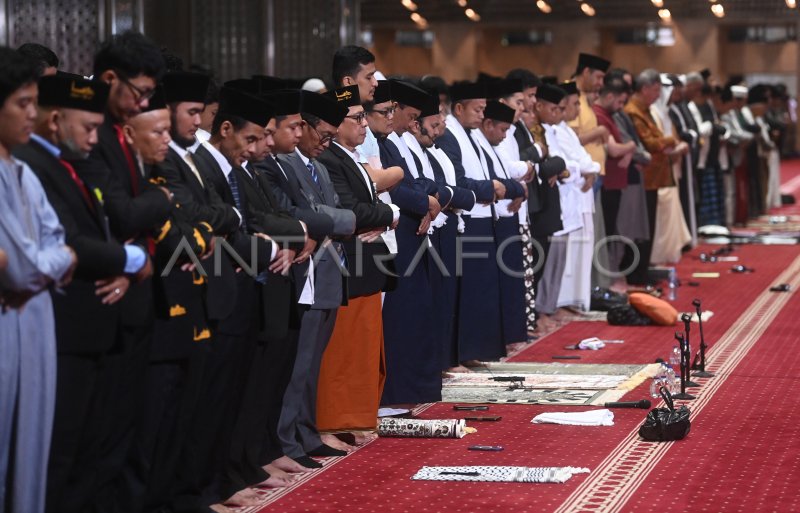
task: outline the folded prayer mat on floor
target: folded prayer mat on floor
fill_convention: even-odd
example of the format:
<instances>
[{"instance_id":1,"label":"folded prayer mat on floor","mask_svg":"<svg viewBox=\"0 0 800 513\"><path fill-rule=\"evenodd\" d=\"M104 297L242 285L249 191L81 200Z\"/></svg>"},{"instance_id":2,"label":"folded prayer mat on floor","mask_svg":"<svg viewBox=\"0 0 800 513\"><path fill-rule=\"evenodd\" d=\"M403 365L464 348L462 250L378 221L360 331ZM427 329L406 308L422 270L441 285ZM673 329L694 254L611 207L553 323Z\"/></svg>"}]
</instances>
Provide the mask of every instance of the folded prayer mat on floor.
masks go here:
<instances>
[{"instance_id":1,"label":"folded prayer mat on floor","mask_svg":"<svg viewBox=\"0 0 800 513\"><path fill-rule=\"evenodd\" d=\"M436 467L424 466L411 478L415 480L450 481L514 482L543 483L562 483L567 481L575 474L590 472L588 468L566 467L528 467L506 466L470 466L448 467Z\"/></svg>"},{"instance_id":2,"label":"folded prayer mat on floor","mask_svg":"<svg viewBox=\"0 0 800 513\"><path fill-rule=\"evenodd\" d=\"M544 423L570 425L591 426L612 426L614 417L613 413L607 409L594 410L582 412L553 412L543 413L538 415L532 419L532 423L540 424Z\"/></svg>"},{"instance_id":3,"label":"folded prayer mat on floor","mask_svg":"<svg viewBox=\"0 0 800 513\"><path fill-rule=\"evenodd\" d=\"M427 438L461 438L469 432L464 419L415 419L393 418L382 418L378 425L378 435L382 437L404 437Z\"/></svg>"}]
</instances>

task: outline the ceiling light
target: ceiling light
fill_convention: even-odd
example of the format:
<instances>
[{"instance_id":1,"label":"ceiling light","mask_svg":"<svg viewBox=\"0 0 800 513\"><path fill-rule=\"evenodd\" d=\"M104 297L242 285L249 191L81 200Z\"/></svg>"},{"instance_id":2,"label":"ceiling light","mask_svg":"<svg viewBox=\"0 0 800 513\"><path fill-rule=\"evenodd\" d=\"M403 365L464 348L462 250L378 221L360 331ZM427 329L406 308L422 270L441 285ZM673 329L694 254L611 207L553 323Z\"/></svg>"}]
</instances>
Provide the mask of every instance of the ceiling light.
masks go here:
<instances>
[{"instance_id":1,"label":"ceiling light","mask_svg":"<svg viewBox=\"0 0 800 513\"><path fill-rule=\"evenodd\" d=\"M472 9L468 7L465 11L465 15L471 20L475 22L479 21L481 19L479 15Z\"/></svg>"},{"instance_id":2,"label":"ceiling light","mask_svg":"<svg viewBox=\"0 0 800 513\"><path fill-rule=\"evenodd\" d=\"M658 16L664 21L670 21L671 19L671 12L667 9L660 9L658 12Z\"/></svg>"},{"instance_id":3,"label":"ceiling light","mask_svg":"<svg viewBox=\"0 0 800 513\"><path fill-rule=\"evenodd\" d=\"M546 14L549 14L552 10L552 8L549 3L544 0L537 0L536 4L540 11Z\"/></svg>"},{"instance_id":4,"label":"ceiling light","mask_svg":"<svg viewBox=\"0 0 800 513\"><path fill-rule=\"evenodd\" d=\"M581 9L583 13L590 17L595 15L595 10L590 4L586 3L582 3L581 5Z\"/></svg>"},{"instance_id":5,"label":"ceiling light","mask_svg":"<svg viewBox=\"0 0 800 513\"><path fill-rule=\"evenodd\" d=\"M722 4L715 4L711 6L711 10L714 15L719 18L725 17L725 13L724 8Z\"/></svg>"},{"instance_id":6,"label":"ceiling light","mask_svg":"<svg viewBox=\"0 0 800 513\"><path fill-rule=\"evenodd\" d=\"M467 5L467 0L457 0L457 3L460 7L465 8Z\"/></svg>"},{"instance_id":7,"label":"ceiling light","mask_svg":"<svg viewBox=\"0 0 800 513\"><path fill-rule=\"evenodd\" d=\"M797 5L796 0L785 0L785 2L788 8L796 8Z\"/></svg>"},{"instance_id":8,"label":"ceiling light","mask_svg":"<svg viewBox=\"0 0 800 513\"><path fill-rule=\"evenodd\" d=\"M418 13L415 12L410 15L410 17L418 27L423 28L427 28L428 24L427 20L422 16Z\"/></svg>"},{"instance_id":9,"label":"ceiling light","mask_svg":"<svg viewBox=\"0 0 800 513\"><path fill-rule=\"evenodd\" d=\"M401 0L401 4L407 9L410 11L416 11L418 7L412 0Z\"/></svg>"},{"instance_id":10,"label":"ceiling light","mask_svg":"<svg viewBox=\"0 0 800 513\"><path fill-rule=\"evenodd\" d=\"M651 0L652 3L654 7L658 8L662 8L663 6L663 0Z\"/></svg>"}]
</instances>

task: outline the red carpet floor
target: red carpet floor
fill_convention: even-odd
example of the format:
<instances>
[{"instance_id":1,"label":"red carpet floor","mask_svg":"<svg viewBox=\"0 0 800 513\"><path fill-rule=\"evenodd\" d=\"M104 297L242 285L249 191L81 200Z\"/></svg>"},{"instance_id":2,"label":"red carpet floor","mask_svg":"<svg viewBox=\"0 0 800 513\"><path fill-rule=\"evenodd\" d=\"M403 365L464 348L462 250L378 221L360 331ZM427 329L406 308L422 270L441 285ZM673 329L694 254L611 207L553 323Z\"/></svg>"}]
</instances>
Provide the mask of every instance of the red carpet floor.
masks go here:
<instances>
[{"instance_id":1,"label":"red carpet floor","mask_svg":"<svg viewBox=\"0 0 800 513\"><path fill-rule=\"evenodd\" d=\"M603 427L532 425L530 419L545 411L580 411L592 407L555 407L540 405L492 405L489 413L504 416L501 422L470 423L480 431L461 440L411 439L379 439L347 457L329 460L323 468L289 489L270 492L266 507L245 510L249 512L356 512L461 511L465 512L594 511L800 511L800 501L796 492L800 476L800 407L795 399L800 391L800 331L796 328L800 299L795 292L800 284L800 257L796 246L743 246L734 251L741 264L755 268L754 274L729 274L732 263L705 264L694 258L703 248L688 253L677 269L683 284L674 303L679 310L690 310L692 298L702 298L704 308L715 313L705 325L706 342L710 343L709 366L718 376L705 382L689 405L693 410L692 431L684 441L666 444L641 443L634 432L645 416L644 410L614 410L615 426ZM580 363L649 363L659 357L666 358L673 345L672 333L680 327L619 328L600 322L574 322L543 338L513 360L553 362L552 355L580 354ZM502 465L587 467L593 471L562 484L415 482L410 477L423 465ZM589 336L624 339L624 345L611 344L599 351L568 351L562 347ZM466 416L448 404L435 404L419 415L423 418L456 418ZM505 446L503 452L472 452L466 447L477 444ZM794 286L791 293L768 293L769 285L792 281ZM720 271L719 279L691 279L691 272ZM646 397L647 382L624 398L634 401ZM698 342L697 324L692 324L693 345ZM692 288L687 281L698 281L700 285Z\"/></svg>"}]
</instances>

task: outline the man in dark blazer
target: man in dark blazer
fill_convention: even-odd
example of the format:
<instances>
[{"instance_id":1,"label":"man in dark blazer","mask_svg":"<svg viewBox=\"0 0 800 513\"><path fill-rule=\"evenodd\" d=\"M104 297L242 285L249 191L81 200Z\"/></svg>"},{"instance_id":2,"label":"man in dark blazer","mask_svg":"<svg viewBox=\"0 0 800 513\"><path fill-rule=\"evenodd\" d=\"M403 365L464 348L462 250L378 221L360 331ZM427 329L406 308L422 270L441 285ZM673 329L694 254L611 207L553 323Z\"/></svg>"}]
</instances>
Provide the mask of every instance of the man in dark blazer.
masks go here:
<instances>
[{"instance_id":1,"label":"man in dark blazer","mask_svg":"<svg viewBox=\"0 0 800 513\"><path fill-rule=\"evenodd\" d=\"M102 45L95 57L93 73L95 78L108 84L110 89L104 122L98 129L98 143L92 150L87 161L78 162L76 169L101 190L112 234L120 243L132 239L153 252L152 231L162 226L169 216L173 206L171 195L167 189L151 184L136 164L133 153L122 132L122 123L146 108L155 90L156 83L165 69L158 47L138 33L130 32L114 36ZM98 450L109 464L93 469L100 480L105 481L116 475L114 469L125 461L135 435L136 421L140 416L144 390L143 382L153 335L153 296L151 279L132 284L121 303L121 340L107 355L104 371L114 377L116 385L107 389L107 395L114 412L108 415L110 436L98 442Z\"/></svg>"},{"instance_id":2,"label":"man in dark blazer","mask_svg":"<svg viewBox=\"0 0 800 513\"><path fill-rule=\"evenodd\" d=\"M48 501L54 511L62 507L86 508L96 491L95 468L106 463L86 437L87 433L101 437L114 436L107 430L108 403L104 400L106 391L116 385L113 377L102 372L105 355L119 343L120 303L132 281L148 277L152 272L152 265L145 249L134 244L122 244L112 238L100 194L95 186L80 177L73 164L85 158L97 141L97 129L102 122L108 91L107 84L86 80L76 75L61 74L42 78L40 82L39 116L31 142L15 149L15 155L28 163L39 178L66 231L67 239L76 252L79 262L74 280L63 292L53 294L56 323L58 360L56 411L48 479Z\"/></svg>"},{"instance_id":3,"label":"man in dark blazer","mask_svg":"<svg viewBox=\"0 0 800 513\"><path fill-rule=\"evenodd\" d=\"M256 188L251 175L242 170L242 164L256 155L258 142L265 137L265 127L273 115L272 107L260 99L239 90L226 87L221 92L220 109L215 120L210 140L199 147L195 153L197 163L205 179L214 185L226 203L235 207L243 216L242 226L229 240L241 260L239 264L249 265L251 243L258 245L256 267L236 274L237 302L232 315L218 323L217 334L224 334L237 343L249 347L247 361L232 369L239 373L246 368L240 387L241 397L232 432L227 467L222 477L221 496L262 482L268 485L285 485L284 481L274 479L262 467L266 462L261 457L270 411L263 404L272 400L273 389L269 380L280 371L270 359L268 339L274 335L281 339L289 335L291 285L286 276L297 253L305 247L306 237L303 224L281 213L274 200ZM232 500L231 504L246 504L250 499L245 492ZM262 253L261 246L270 250Z\"/></svg>"},{"instance_id":4,"label":"man in dark blazer","mask_svg":"<svg viewBox=\"0 0 800 513\"><path fill-rule=\"evenodd\" d=\"M324 215L331 220L331 227L326 233L316 234L318 245L313 257L313 269L306 265L296 265L295 279L305 311L302 317L296 357L290 380L285 393L278 429L284 454L307 467L316 468L322 466L308 456L340 456L347 453L323 444L316 426L316 406L318 378L323 354L332 334L337 313L346 289L343 285L343 251L341 238L351 236L355 229L355 214L350 210L341 208L327 170L316 158L329 146L348 110L327 97L314 93L304 92L302 106L303 131L294 152L282 152L277 158L285 174L268 174L276 194L291 202L290 212L301 218L309 211ZM306 297L301 293L312 284L313 292ZM275 152L281 149L277 138Z\"/></svg>"}]
</instances>

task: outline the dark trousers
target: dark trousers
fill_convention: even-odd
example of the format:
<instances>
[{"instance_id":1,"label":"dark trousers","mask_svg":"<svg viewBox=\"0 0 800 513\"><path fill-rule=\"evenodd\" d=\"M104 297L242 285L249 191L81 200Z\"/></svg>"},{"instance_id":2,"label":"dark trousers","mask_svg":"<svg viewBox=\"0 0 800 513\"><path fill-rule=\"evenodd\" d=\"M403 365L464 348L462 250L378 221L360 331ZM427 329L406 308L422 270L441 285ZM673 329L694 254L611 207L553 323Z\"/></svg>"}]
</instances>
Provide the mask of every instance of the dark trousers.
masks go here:
<instances>
[{"instance_id":1,"label":"dark trousers","mask_svg":"<svg viewBox=\"0 0 800 513\"><path fill-rule=\"evenodd\" d=\"M269 476L261 467L284 455L277 431L281 412L283 396L290 380L297 348L298 330L296 326L289 329L283 337L258 342L254 350L246 371L246 384L242 391L240 404L233 427L226 469L220 481L220 493L230 495L244 488L266 480Z\"/></svg>"},{"instance_id":2,"label":"dark trousers","mask_svg":"<svg viewBox=\"0 0 800 513\"><path fill-rule=\"evenodd\" d=\"M533 258L534 280L534 293L536 297L543 276L548 253L550 248L552 235L546 235L542 236L532 236L533 246ZM537 320L539 317L537 312L537 314Z\"/></svg>"},{"instance_id":3,"label":"dark trousers","mask_svg":"<svg viewBox=\"0 0 800 513\"><path fill-rule=\"evenodd\" d=\"M639 255L639 261L627 277L627 281L631 284L638 285L645 285L648 281L648 272L654 237L657 211L658 201L658 190L645 190L645 196L648 216L649 230L650 238L645 241L637 241L636 245ZM633 247L626 245L625 252L620 266L622 270L629 268L635 263Z\"/></svg>"}]
</instances>

